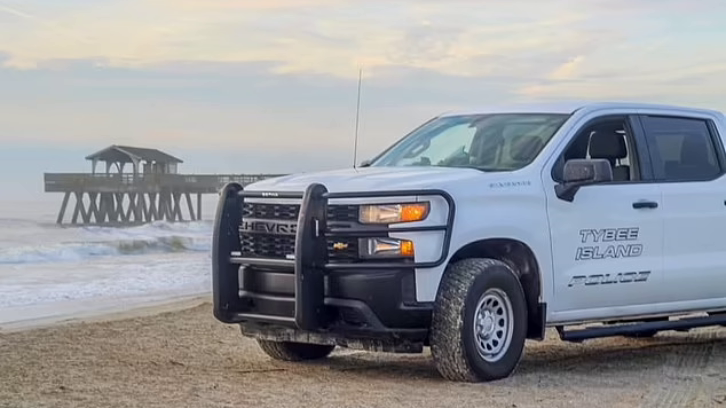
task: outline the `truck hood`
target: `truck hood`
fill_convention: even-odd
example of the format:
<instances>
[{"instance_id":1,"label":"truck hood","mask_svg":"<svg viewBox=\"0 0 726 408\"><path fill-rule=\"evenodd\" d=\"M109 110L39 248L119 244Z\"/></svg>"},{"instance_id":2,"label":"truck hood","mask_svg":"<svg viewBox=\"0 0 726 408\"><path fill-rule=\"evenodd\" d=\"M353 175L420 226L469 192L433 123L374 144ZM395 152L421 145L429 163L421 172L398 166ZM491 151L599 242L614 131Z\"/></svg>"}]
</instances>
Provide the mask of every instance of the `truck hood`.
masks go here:
<instances>
[{"instance_id":1,"label":"truck hood","mask_svg":"<svg viewBox=\"0 0 726 408\"><path fill-rule=\"evenodd\" d=\"M263 180L249 185L244 189L250 191L286 191L303 192L311 183L321 183L331 192L376 191L400 189L435 188L443 188L453 182L465 181L474 179L478 180L500 178L506 173L485 173L476 169L460 168L428 167L368 167L353 169L353 168L337 170L295 174Z\"/></svg>"}]
</instances>

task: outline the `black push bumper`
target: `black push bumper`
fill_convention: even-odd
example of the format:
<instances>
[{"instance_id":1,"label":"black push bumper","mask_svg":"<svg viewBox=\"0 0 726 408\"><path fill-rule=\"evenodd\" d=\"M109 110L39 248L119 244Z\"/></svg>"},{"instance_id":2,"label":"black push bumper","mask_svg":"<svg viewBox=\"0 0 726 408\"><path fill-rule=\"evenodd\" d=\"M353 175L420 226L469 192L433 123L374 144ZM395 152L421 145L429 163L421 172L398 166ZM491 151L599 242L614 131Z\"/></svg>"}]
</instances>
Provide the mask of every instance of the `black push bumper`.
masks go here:
<instances>
[{"instance_id":1,"label":"black push bumper","mask_svg":"<svg viewBox=\"0 0 726 408\"><path fill-rule=\"evenodd\" d=\"M446 192L439 190L414 190L358 193L329 193L323 185L311 184L304 193L276 193L246 192L238 183L229 183L222 190L215 221L212 252L213 272L213 304L215 317L225 323L239 323L250 332L285 330L307 334L327 334L348 337L379 337L406 338L420 342L426 337L430 323L432 305L415 302L415 268L437 267L447 259L455 209L453 200ZM358 228L329 228L326 217L329 199L388 197L393 196L441 196L448 202L448 216L446 225L389 229L389 226ZM301 200L294 243L294 259L242 258L239 227L242 222L242 208L245 198L289 198ZM444 246L438 259L432 262L408 263L395 262L355 263L331 262L328 258L327 244L329 238L380 236L390 232L437 231L444 231Z\"/></svg>"}]
</instances>

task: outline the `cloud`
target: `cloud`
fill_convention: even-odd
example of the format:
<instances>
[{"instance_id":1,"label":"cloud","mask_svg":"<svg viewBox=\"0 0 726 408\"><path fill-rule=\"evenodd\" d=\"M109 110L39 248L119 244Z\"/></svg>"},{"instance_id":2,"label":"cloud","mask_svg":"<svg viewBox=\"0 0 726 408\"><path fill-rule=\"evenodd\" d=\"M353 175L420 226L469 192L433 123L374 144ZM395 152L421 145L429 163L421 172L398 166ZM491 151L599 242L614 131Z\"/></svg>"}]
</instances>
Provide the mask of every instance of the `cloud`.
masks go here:
<instances>
[{"instance_id":1,"label":"cloud","mask_svg":"<svg viewBox=\"0 0 726 408\"><path fill-rule=\"evenodd\" d=\"M168 145L186 149L209 148L239 149L243 157L253 146L256 151L267 150L273 154L282 146L297 151L346 151L349 147L348 135L352 135L357 83L329 76L287 76L270 78L265 64L226 64L198 66L194 63L178 64L145 71L99 66L92 61L63 61L46 64L55 67L62 65L64 69L41 68L36 70L0 70L0 87L4 91L0 103L0 142L6 145L21 142L34 144L102 147L111 143ZM414 123L441 110L416 107L430 99L426 92L447 88L447 81L434 74L427 77L433 87L420 92L414 89L399 93L382 83L367 82L364 91L363 132L384 129L379 135L365 136L374 149L389 136L396 136ZM409 75L426 78L409 71Z\"/></svg>"},{"instance_id":2,"label":"cloud","mask_svg":"<svg viewBox=\"0 0 726 408\"><path fill-rule=\"evenodd\" d=\"M241 164L267 160L284 167L300 168L307 160L280 160L284 152L292 152L305 157L325 156L318 164L323 167L351 161L355 113L357 84L355 80L320 74L270 76L268 63L216 63L176 62L146 70L107 67L95 61L66 61L48 61L39 70L0 70L0 89L4 90L0 104L0 143L8 147L21 142L30 145L96 150L113 143L176 149L236 152ZM444 111L482 104L494 103L511 98L511 83L495 78L478 80L474 85L469 79L428 70L389 66L378 75L364 80L360 129L359 157L370 157L424 121Z\"/></svg>"},{"instance_id":3,"label":"cloud","mask_svg":"<svg viewBox=\"0 0 726 408\"><path fill-rule=\"evenodd\" d=\"M585 59L585 57L581 55L578 55L558 67L550 74L549 78L553 80L564 80L571 79L577 76L578 72L578 69L582 64Z\"/></svg>"},{"instance_id":4,"label":"cloud","mask_svg":"<svg viewBox=\"0 0 726 408\"><path fill-rule=\"evenodd\" d=\"M17 20L0 28L0 50L11 55L4 65L24 69L35 68L49 60L92 59L105 66L144 69L177 61L241 63L267 61L273 74L314 73L353 79L362 65L367 76L398 66L436 71L448 75L476 77L505 75L554 80L587 75L590 70L582 61L598 53L617 53L622 60L650 50L660 56L671 55L667 41L678 41L676 33L684 27L702 31L710 26L714 37L724 37L718 17L719 11L726 11L726 3L719 0L704 0L695 5L673 0L594 0L586 2L571 0L553 0L546 3L533 0L506 1L492 0L484 6L472 0L455 0L443 3L426 0L370 0L366 1L318 0L120 0L97 2L74 0L75 7L50 6L40 0L13 3L3 0L5 12ZM624 66L611 58L608 64L622 71ZM630 44L636 45L624 54L620 51ZM687 20L681 16L695 16L700 18ZM709 63L718 57L711 52Z\"/></svg>"},{"instance_id":5,"label":"cloud","mask_svg":"<svg viewBox=\"0 0 726 408\"><path fill-rule=\"evenodd\" d=\"M360 161L375 154L430 117L444 111L499 103L578 99L639 100L692 105L726 110L726 52L720 50L726 38L721 19L726 12L724 0L706 0L690 3L679 0L486 0L223 0L65 0L57 3L40 0L0 0L0 142L16 162L29 163L53 156L51 167L26 176L38 182L41 171L85 171L84 155L113 143L158 147L184 157L184 171L226 172L303 171L351 165L358 68L364 66L359 151Z\"/></svg>"},{"instance_id":6,"label":"cloud","mask_svg":"<svg viewBox=\"0 0 726 408\"><path fill-rule=\"evenodd\" d=\"M11 6L5 5L0 2L0 12L6 13L25 19L36 21L39 19L32 15L17 9Z\"/></svg>"},{"instance_id":7,"label":"cloud","mask_svg":"<svg viewBox=\"0 0 726 408\"><path fill-rule=\"evenodd\" d=\"M310 7L320 7L340 4L342 0L267 0L263 1L255 0L151 0L151 1L166 7L185 9L197 11L202 10L221 10L226 11L233 10L269 10L292 9L298 9Z\"/></svg>"},{"instance_id":8,"label":"cloud","mask_svg":"<svg viewBox=\"0 0 726 408\"><path fill-rule=\"evenodd\" d=\"M589 14L570 1L556 0L545 5L529 0L515 4L495 1L494 6L473 8L472 1L461 1L443 5L428 1L390 1L344 2L335 0L211 1L130 0L89 3L83 8L43 12L37 0L32 0L20 11L34 17L7 28L8 35L0 35L0 49L12 55L6 65L21 68L35 67L46 60L69 59L104 59L108 65L142 68L178 60L190 61L237 62L275 61L275 73L319 73L351 78L362 64L370 74L381 68L397 66L435 70L446 74L475 76L492 75L507 69L495 64L502 54L515 58L537 58L548 53L567 54L558 58L569 58L605 35L618 37L615 29L588 28ZM520 12L524 4L528 13Z\"/></svg>"},{"instance_id":9,"label":"cloud","mask_svg":"<svg viewBox=\"0 0 726 408\"><path fill-rule=\"evenodd\" d=\"M331 0L126 0L45 2L41 0L0 0L0 68L0 90L0 142L58 143L97 147L112 143L172 145L191 150L206 147L248 152L269 152L269 161L282 148L305 152L324 151L334 160L349 153L353 128L358 66L364 66L361 156L372 154L439 111L500 102L569 99L644 99L725 107L723 74L726 67L726 53L719 50L726 37L719 18L726 9L724 0L703 0L694 6L673 0L601 0L503 1L457 0L444 3L431 0L381 0L355 1Z\"/></svg>"}]
</instances>

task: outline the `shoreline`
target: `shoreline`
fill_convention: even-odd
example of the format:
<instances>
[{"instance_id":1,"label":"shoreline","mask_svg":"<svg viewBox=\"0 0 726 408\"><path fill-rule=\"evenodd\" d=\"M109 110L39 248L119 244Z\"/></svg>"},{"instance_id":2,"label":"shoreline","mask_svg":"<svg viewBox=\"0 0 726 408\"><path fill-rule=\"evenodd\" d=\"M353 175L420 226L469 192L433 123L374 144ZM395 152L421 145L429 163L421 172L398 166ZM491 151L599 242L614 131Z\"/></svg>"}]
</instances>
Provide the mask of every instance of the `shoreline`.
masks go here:
<instances>
[{"instance_id":1,"label":"shoreline","mask_svg":"<svg viewBox=\"0 0 726 408\"><path fill-rule=\"evenodd\" d=\"M174 312L192 308L211 302L211 293L194 293L175 296L148 296L131 299L116 299L101 301L96 299L63 303L52 303L44 305L0 309L0 334L13 333L24 331L56 327L79 323L100 323L142 317L147 317L169 312ZM10 318L17 315L26 316L22 318ZM123 303L128 300L132 303Z\"/></svg>"}]
</instances>

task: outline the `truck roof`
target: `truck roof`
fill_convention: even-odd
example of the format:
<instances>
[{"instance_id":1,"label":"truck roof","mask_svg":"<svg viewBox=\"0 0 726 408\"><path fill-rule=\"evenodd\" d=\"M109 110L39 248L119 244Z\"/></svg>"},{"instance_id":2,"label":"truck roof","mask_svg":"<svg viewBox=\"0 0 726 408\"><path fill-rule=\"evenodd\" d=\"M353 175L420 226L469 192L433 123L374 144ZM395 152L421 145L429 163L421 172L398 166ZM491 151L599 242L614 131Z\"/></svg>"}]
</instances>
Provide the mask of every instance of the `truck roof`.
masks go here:
<instances>
[{"instance_id":1,"label":"truck roof","mask_svg":"<svg viewBox=\"0 0 726 408\"><path fill-rule=\"evenodd\" d=\"M636 102L617 102L599 101L597 102L557 102L541 103L519 104L500 104L476 108L445 112L439 116L445 117L450 116L492 113L506 113L510 112L525 113L554 113L571 114L580 109L591 111L595 110L611 108L646 109L677 110L695 113L702 113L714 115L723 116L722 112L715 110L708 109L665 104L660 104Z\"/></svg>"}]
</instances>

